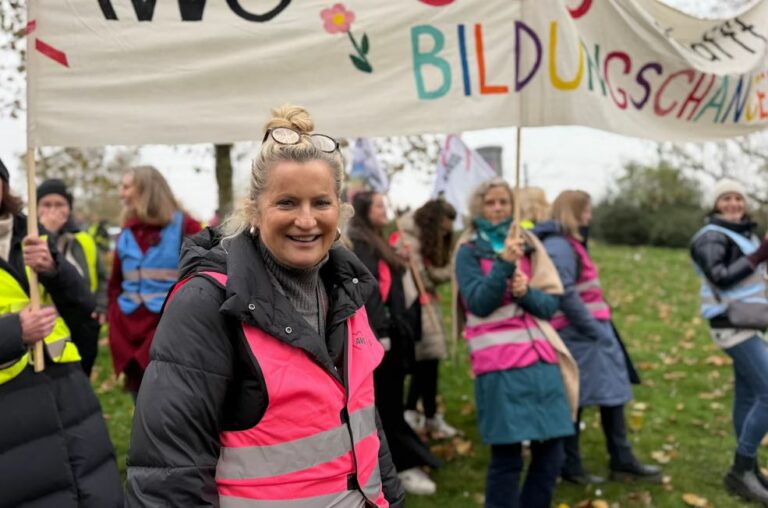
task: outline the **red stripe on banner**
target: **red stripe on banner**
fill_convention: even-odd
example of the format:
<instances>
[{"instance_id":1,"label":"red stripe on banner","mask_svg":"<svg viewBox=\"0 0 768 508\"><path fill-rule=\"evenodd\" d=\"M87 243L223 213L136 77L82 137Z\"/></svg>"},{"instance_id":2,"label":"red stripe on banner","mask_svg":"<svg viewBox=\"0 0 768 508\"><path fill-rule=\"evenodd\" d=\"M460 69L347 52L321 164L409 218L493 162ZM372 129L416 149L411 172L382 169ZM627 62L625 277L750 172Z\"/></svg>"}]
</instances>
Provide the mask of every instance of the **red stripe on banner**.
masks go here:
<instances>
[{"instance_id":1,"label":"red stripe on banner","mask_svg":"<svg viewBox=\"0 0 768 508\"><path fill-rule=\"evenodd\" d=\"M35 39L35 46L36 50L60 64L66 67L69 67L67 57L65 53L45 43L39 39Z\"/></svg>"},{"instance_id":2,"label":"red stripe on banner","mask_svg":"<svg viewBox=\"0 0 768 508\"><path fill-rule=\"evenodd\" d=\"M32 20L27 23L27 24L25 32L26 34L30 34L32 32L36 29L36 21L34 20Z\"/></svg>"}]
</instances>

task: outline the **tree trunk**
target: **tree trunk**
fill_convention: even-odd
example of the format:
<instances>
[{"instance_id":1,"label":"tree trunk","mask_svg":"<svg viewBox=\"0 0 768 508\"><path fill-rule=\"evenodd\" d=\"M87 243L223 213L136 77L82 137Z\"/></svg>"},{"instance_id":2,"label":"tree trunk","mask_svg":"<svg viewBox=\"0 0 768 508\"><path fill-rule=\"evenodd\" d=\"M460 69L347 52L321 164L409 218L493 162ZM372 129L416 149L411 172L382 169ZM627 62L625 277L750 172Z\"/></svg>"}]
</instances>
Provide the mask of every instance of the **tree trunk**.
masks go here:
<instances>
[{"instance_id":1,"label":"tree trunk","mask_svg":"<svg viewBox=\"0 0 768 508\"><path fill-rule=\"evenodd\" d=\"M218 204L219 216L222 220L232 212L233 206L233 171L230 152L231 154L232 144L215 144L216 171L216 177L218 188Z\"/></svg>"}]
</instances>

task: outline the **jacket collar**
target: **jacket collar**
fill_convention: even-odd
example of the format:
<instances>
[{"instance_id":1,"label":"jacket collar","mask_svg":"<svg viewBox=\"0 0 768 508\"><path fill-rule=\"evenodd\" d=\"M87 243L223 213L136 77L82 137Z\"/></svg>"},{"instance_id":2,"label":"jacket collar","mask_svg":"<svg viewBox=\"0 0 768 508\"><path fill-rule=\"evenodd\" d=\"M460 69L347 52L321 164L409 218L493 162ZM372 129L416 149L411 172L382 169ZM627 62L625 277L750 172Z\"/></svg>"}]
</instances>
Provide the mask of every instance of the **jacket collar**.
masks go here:
<instances>
[{"instance_id":1,"label":"jacket collar","mask_svg":"<svg viewBox=\"0 0 768 508\"><path fill-rule=\"evenodd\" d=\"M254 326L290 345L304 350L319 364L335 375L335 369L324 341L314 329L296 312L291 302L272 285L258 247L259 237L246 232L224 242L222 246L226 252L226 270L227 276L226 299L220 308L221 312L238 320ZM348 250L342 247L335 247L329 253L329 259L319 272L329 297L329 307L326 326L331 330L342 324L365 304L368 297L375 288L375 281L359 260Z\"/></svg>"}]
</instances>

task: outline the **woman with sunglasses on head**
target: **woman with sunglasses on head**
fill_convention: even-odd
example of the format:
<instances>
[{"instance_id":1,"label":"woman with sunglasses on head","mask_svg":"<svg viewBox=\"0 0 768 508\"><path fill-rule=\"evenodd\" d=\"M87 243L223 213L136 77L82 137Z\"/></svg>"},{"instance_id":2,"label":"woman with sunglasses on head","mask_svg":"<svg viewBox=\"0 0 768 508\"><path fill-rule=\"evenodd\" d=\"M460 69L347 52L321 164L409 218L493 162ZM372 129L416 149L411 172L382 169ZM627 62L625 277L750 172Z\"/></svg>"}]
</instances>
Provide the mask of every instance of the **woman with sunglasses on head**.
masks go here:
<instances>
[{"instance_id":1,"label":"woman with sunglasses on head","mask_svg":"<svg viewBox=\"0 0 768 508\"><path fill-rule=\"evenodd\" d=\"M716 183L712 198L713 207L707 217L707 224L693 236L690 252L701 279L701 315L709 321L711 339L732 358L735 383L732 416L737 443L732 466L723 479L727 491L746 499L768 505L768 481L758 464L758 450L768 430L768 349L765 342L765 331L768 324L768 302L765 277L766 263L768 259L768 238L760 241L755 233L757 226L748 213L746 190L741 183L730 179L722 179Z\"/></svg>"},{"instance_id":2,"label":"woman with sunglasses on head","mask_svg":"<svg viewBox=\"0 0 768 508\"><path fill-rule=\"evenodd\" d=\"M457 329L463 329L475 378L475 391L480 431L483 441L491 445L491 459L487 474L485 506L489 508L548 508L551 504L556 481L563 461L562 439L572 434L578 394L578 373L573 359L557 334L547 322L557 309L562 287L556 271L546 252L534 235L513 225L513 192L504 180L497 178L483 183L472 193L469 206L471 221L458 244L455 267L458 292L455 318ZM524 441L530 441L531 460L521 488L523 464L522 446Z\"/></svg>"},{"instance_id":3,"label":"woman with sunglasses on head","mask_svg":"<svg viewBox=\"0 0 768 508\"><path fill-rule=\"evenodd\" d=\"M422 468L426 466L436 468L441 464L404 419L404 380L414 362L414 346L421 334L420 309L417 291L408 267L408 262L385 240L384 230L389 222L383 194L371 191L364 191L356 193L352 199L355 214L346 233L353 246L354 252L378 282L379 290L370 294L366 307L372 328L385 345L386 353L382 363L375 373L376 400L395 464L404 488L409 494L430 495L436 493L436 485Z\"/></svg>"},{"instance_id":4,"label":"woman with sunglasses on head","mask_svg":"<svg viewBox=\"0 0 768 508\"><path fill-rule=\"evenodd\" d=\"M182 237L200 232L201 225L181 210L166 180L158 170L150 166L130 168L123 176L120 188L120 197L123 203L123 229L117 239L108 291L109 340L115 373L125 373L125 389L136 399L149 358L149 352L165 298L176 280Z\"/></svg>"},{"instance_id":5,"label":"woman with sunglasses on head","mask_svg":"<svg viewBox=\"0 0 768 508\"><path fill-rule=\"evenodd\" d=\"M315 132L307 110L289 104L274 110L261 148L252 166L249 195L244 209L225 223L221 235L209 229L184 242L179 282L172 291L158 328L135 416L128 462L127 507L186 506L236 508L245 506L294 507L327 507L402 506L404 498L375 409L373 373L385 352L368 324L364 304L377 285L367 270L351 252L336 243L345 210L339 200L345 167L336 140Z\"/></svg>"}]
</instances>

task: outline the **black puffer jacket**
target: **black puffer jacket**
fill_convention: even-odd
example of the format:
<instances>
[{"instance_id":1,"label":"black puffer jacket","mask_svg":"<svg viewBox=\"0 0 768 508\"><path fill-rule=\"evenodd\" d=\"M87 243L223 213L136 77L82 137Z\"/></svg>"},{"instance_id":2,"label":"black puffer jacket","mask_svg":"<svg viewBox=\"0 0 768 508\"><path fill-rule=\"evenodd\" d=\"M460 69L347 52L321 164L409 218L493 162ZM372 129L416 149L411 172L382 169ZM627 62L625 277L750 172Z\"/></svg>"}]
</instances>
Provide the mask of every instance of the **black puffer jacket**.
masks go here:
<instances>
[{"instance_id":1,"label":"black puffer jacket","mask_svg":"<svg viewBox=\"0 0 768 508\"><path fill-rule=\"evenodd\" d=\"M701 270L709 282L719 289L727 289L751 275L755 269L734 241L721 232L709 231L698 236L691 246L690 251L692 259ZM756 224L748 219L738 223L726 221L714 215L708 218L708 223L728 229L747 238L753 238ZM712 328L729 328L733 326L725 315L720 315L709 321Z\"/></svg>"},{"instance_id":2,"label":"black puffer jacket","mask_svg":"<svg viewBox=\"0 0 768 508\"><path fill-rule=\"evenodd\" d=\"M205 271L226 272L228 279L225 289L204 276L193 278L174 295L172 304L165 309L154 339L136 410L128 460L127 507L219 507L215 473L220 450L219 435L221 431L248 429L258 424L268 405L267 392L258 362L253 356L242 331L241 322L246 322L293 346L303 350L324 369L343 382L335 369L331 351L344 352L338 345L347 343L346 319L363 305L368 294L376 289L374 280L352 253L342 248L334 248L320 274L329 296L326 343L295 310L289 301L274 289L258 250L258 239L245 233L225 242L226 251L208 228L197 236L185 239L180 266L180 279ZM394 508L403 504L404 495L391 460L387 443L379 423L380 452L379 460L385 495ZM288 336L284 331L288 326L295 332Z\"/></svg>"},{"instance_id":3,"label":"black puffer jacket","mask_svg":"<svg viewBox=\"0 0 768 508\"><path fill-rule=\"evenodd\" d=\"M56 364L48 357L45 370L37 375L30 366L16 377L0 386L0 508L32 507L49 508L114 508L122 506L122 488L113 450L98 401L78 363ZM49 241L57 270L54 274L39 276L40 281L52 297L59 312L73 333L90 315L95 306L94 298L74 267L64 260ZM0 315L0 364L20 358L25 353L18 314ZM19 216L15 218L9 260L0 260L0 269L8 272L28 291L28 283L23 265L21 242L26 233L26 218Z\"/></svg>"}]
</instances>

